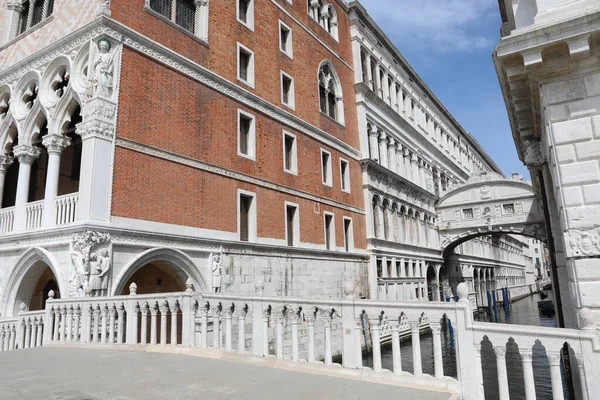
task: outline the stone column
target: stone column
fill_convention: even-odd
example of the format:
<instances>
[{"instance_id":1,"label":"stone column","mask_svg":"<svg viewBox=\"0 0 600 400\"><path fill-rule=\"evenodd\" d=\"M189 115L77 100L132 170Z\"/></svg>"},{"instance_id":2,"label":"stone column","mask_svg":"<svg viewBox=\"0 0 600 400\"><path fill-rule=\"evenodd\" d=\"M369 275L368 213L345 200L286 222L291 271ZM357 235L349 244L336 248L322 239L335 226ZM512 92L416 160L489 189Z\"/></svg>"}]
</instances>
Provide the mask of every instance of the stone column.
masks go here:
<instances>
[{"instance_id":1,"label":"stone column","mask_svg":"<svg viewBox=\"0 0 600 400\"><path fill-rule=\"evenodd\" d=\"M376 128L372 128L374 129L369 132L370 157L376 162L379 162L380 159L379 154L379 133Z\"/></svg>"},{"instance_id":2,"label":"stone column","mask_svg":"<svg viewBox=\"0 0 600 400\"><path fill-rule=\"evenodd\" d=\"M380 164L383 166L388 167L387 150L387 136L384 132L380 132L379 141L379 150Z\"/></svg>"},{"instance_id":3,"label":"stone column","mask_svg":"<svg viewBox=\"0 0 600 400\"><path fill-rule=\"evenodd\" d=\"M71 143L71 139L65 136L56 134L47 135L43 138L42 143L47 149L48 153L48 163L43 211L42 218L42 226L54 226L56 223L56 198L58 194L58 189L61 158L62 153Z\"/></svg>"},{"instance_id":4,"label":"stone column","mask_svg":"<svg viewBox=\"0 0 600 400\"><path fill-rule=\"evenodd\" d=\"M402 147L400 143L396 143L395 154L396 164L395 171L397 174L402 176L404 172L403 169L403 152Z\"/></svg>"},{"instance_id":5,"label":"stone column","mask_svg":"<svg viewBox=\"0 0 600 400\"><path fill-rule=\"evenodd\" d=\"M505 356L506 354L506 350L504 346L494 346L494 350L496 358L497 370L498 376L499 396L499 400L510 400L509 393L509 389L507 372Z\"/></svg>"},{"instance_id":6,"label":"stone column","mask_svg":"<svg viewBox=\"0 0 600 400\"><path fill-rule=\"evenodd\" d=\"M534 377L532 365L532 350L520 350L521 357L523 369L525 390L526 400L536 400L536 395Z\"/></svg>"},{"instance_id":7,"label":"stone column","mask_svg":"<svg viewBox=\"0 0 600 400\"><path fill-rule=\"evenodd\" d=\"M388 81L388 74L384 72L382 79L381 86L382 84L382 93L384 102L388 104L389 105L391 105L391 95L389 90Z\"/></svg>"},{"instance_id":8,"label":"stone column","mask_svg":"<svg viewBox=\"0 0 600 400\"><path fill-rule=\"evenodd\" d=\"M79 203L78 219L85 220L108 221L110 214L112 164L115 132L116 104L110 100L101 98L93 98L82 108L83 122L77 125L77 132L82 138L82 159L90 162L82 162L79 195L80 199Z\"/></svg>"},{"instance_id":9,"label":"stone column","mask_svg":"<svg viewBox=\"0 0 600 400\"><path fill-rule=\"evenodd\" d=\"M547 352L548 361L550 366L551 383L552 387L553 400L564 400L564 396L560 364L561 357L560 352Z\"/></svg>"},{"instance_id":10,"label":"stone column","mask_svg":"<svg viewBox=\"0 0 600 400\"><path fill-rule=\"evenodd\" d=\"M441 339L441 323L429 323L432 331L433 339L434 363L434 375L436 379L441 379L444 377L443 364L442 348Z\"/></svg>"},{"instance_id":11,"label":"stone column","mask_svg":"<svg viewBox=\"0 0 600 400\"><path fill-rule=\"evenodd\" d=\"M388 154L388 169L394 172L396 172L396 161L395 154L396 156L395 145L395 141L392 137L388 137L388 150L387 148Z\"/></svg>"},{"instance_id":12,"label":"stone column","mask_svg":"<svg viewBox=\"0 0 600 400\"><path fill-rule=\"evenodd\" d=\"M405 268L405 261L404 259L400 259L400 275L398 275L402 278L404 278L406 277Z\"/></svg>"},{"instance_id":13,"label":"stone column","mask_svg":"<svg viewBox=\"0 0 600 400\"><path fill-rule=\"evenodd\" d=\"M12 164L14 160L11 156L3 155L1 156L0 157L0 209L2 206L4 188L6 173L8 169Z\"/></svg>"},{"instance_id":14,"label":"stone column","mask_svg":"<svg viewBox=\"0 0 600 400\"><path fill-rule=\"evenodd\" d=\"M413 356L413 362L414 376L422 376L422 362L421 358L420 337L420 321L410 321L411 331L412 344Z\"/></svg>"},{"instance_id":15,"label":"stone column","mask_svg":"<svg viewBox=\"0 0 600 400\"><path fill-rule=\"evenodd\" d=\"M367 72L367 76L368 82L365 83L371 88L369 89L374 90L374 82L372 74L373 72L371 68L371 55L367 53L365 59L366 66Z\"/></svg>"},{"instance_id":16,"label":"stone column","mask_svg":"<svg viewBox=\"0 0 600 400\"><path fill-rule=\"evenodd\" d=\"M413 153L410 160L411 168L411 179L413 183L420 186L419 177L419 171L418 160L417 156Z\"/></svg>"},{"instance_id":17,"label":"stone column","mask_svg":"<svg viewBox=\"0 0 600 400\"><path fill-rule=\"evenodd\" d=\"M587 387L587 379L585 373L586 373L584 367L583 360L583 356L579 355L580 356L576 356L576 358L578 365L578 369L580 380L581 392L582 396L582 400L589 400L588 392Z\"/></svg>"},{"instance_id":18,"label":"stone column","mask_svg":"<svg viewBox=\"0 0 600 400\"><path fill-rule=\"evenodd\" d=\"M40 149L27 145L19 145L12 150L19 161L19 172L15 205L14 222L14 231L23 231L26 227L26 214L25 209L28 202L30 178L32 165L39 156L40 154Z\"/></svg>"},{"instance_id":19,"label":"stone column","mask_svg":"<svg viewBox=\"0 0 600 400\"><path fill-rule=\"evenodd\" d=\"M373 365L374 372L381 371L382 367L381 355L380 338L380 322L378 318L373 319L368 319L371 327L372 343Z\"/></svg>"}]
</instances>

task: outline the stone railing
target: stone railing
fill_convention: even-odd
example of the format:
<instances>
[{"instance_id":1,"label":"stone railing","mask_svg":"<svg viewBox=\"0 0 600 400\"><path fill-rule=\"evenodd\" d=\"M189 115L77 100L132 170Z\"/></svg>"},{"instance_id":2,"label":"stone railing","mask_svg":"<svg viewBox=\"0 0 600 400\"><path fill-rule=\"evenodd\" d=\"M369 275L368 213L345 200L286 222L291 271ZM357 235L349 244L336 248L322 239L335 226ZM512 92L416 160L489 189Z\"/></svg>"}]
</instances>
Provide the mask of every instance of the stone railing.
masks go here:
<instances>
[{"instance_id":1,"label":"stone railing","mask_svg":"<svg viewBox=\"0 0 600 400\"><path fill-rule=\"evenodd\" d=\"M14 218L14 207L10 207L12 208L0 209L0 234L5 234L10 232L13 230Z\"/></svg>"},{"instance_id":2,"label":"stone railing","mask_svg":"<svg viewBox=\"0 0 600 400\"><path fill-rule=\"evenodd\" d=\"M79 194L75 193L62 196L56 198L56 225L63 225L71 223L75 221L77 215L77 211L79 203Z\"/></svg>"},{"instance_id":3,"label":"stone railing","mask_svg":"<svg viewBox=\"0 0 600 400\"><path fill-rule=\"evenodd\" d=\"M43 200L30 203L28 203L25 208L26 218L26 229L29 230L36 229L40 227L42 223L42 218L44 202Z\"/></svg>"},{"instance_id":4,"label":"stone railing","mask_svg":"<svg viewBox=\"0 0 600 400\"><path fill-rule=\"evenodd\" d=\"M500 399L509 400L506 353L519 349L527 400L535 399L531 365L532 353L543 346L550 366L553 399L564 399L559 362L567 343L573 369L579 378L578 391L585 400L600 398L600 387L596 384L595 371L600 371L600 340L591 317L579 316L588 328L579 330L478 323L473 321L467 286L463 283L457 287L461 301L449 303L433 302L399 302L345 299L328 300L284 297L244 296L194 292L190 283L186 292L159 294L137 295L135 283L130 288L130 296L90 297L71 299L48 299L45 311L19 314L18 318L0 321L0 332L3 348L22 348L42 345L85 343L99 346L146 345L189 347L215 358L229 352L261 357L270 357L276 362L292 363L300 368L340 368L345 375L357 374L360 378L434 387L459 393L465 400L484 400L484 370L490 366L481 362L482 357L494 357L495 370L485 376L497 376ZM431 375L424 372L423 361L432 354L422 354L421 335L424 331L431 334L429 351L434 355ZM456 379L443 369L448 356L456 361ZM445 325L452 327L445 339L454 342L450 348L443 349L441 328ZM410 335L411 347L410 355L401 350L401 337ZM412 373L402 369L403 360L411 360ZM386 363L382 348L387 337L392 346L385 348ZM365 348L370 350L369 359L365 359Z\"/></svg>"}]
</instances>

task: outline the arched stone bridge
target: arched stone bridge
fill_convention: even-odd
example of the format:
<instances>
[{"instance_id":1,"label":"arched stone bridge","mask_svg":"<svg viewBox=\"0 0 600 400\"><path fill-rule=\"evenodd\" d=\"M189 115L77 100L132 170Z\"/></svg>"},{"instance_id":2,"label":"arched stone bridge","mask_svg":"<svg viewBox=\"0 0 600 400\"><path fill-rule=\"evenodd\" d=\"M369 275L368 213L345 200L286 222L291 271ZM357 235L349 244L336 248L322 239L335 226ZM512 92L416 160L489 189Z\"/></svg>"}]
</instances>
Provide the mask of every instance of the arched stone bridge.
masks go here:
<instances>
[{"instance_id":1,"label":"arched stone bridge","mask_svg":"<svg viewBox=\"0 0 600 400\"><path fill-rule=\"evenodd\" d=\"M458 245L475 237L495 233L521 234L545 241L544 213L541 203L534 193L533 188L530 184L515 180L506 179L496 173L488 173L471 177L466 184L449 192L441 198L436 206L438 217L438 223L441 239L441 250L446 253Z\"/></svg>"}]
</instances>

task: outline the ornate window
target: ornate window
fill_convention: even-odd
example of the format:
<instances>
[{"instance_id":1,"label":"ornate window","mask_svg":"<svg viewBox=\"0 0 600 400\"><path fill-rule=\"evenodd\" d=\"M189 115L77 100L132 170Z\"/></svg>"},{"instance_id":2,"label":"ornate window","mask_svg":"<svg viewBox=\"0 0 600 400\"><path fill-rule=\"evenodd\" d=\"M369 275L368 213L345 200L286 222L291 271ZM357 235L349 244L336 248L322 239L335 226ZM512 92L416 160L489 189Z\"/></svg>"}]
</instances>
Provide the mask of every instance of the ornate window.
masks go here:
<instances>
[{"instance_id":1,"label":"ornate window","mask_svg":"<svg viewBox=\"0 0 600 400\"><path fill-rule=\"evenodd\" d=\"M313 19L335 39L338 40L338 23L337 14L332 4L326 4L324 0L308 0L308 12L312 19Z\"/></svg>"},{"instance_id":2,"label":"ornate window","mask_svg":"<svg viewBox=\"0 0 600 400\"><path fill-rule=\"evenodd\" d=\"M9 11L6 18L8 22L14 21L8 40L24 33L38 25L38 24L52 15L54 7L54 0L17 0L8 3L7 8Z\"/></svg>"},{"instance_id":3,"label":"ornate window","mask_svg":"<svg viewBox=\"0 0 600 400\"><path fill-rule=\"evenodd\" d=\"M323 63L319 70L319 97L320 111L339 122L343 123L343 104L342 99L341 86L338 78L334 71L328 63Z\"/></svg>"},{"instance_id":4,"label":"ornate window","mask_svg":"<svg viewBox=\"0 0 600 400\"><path fill-rule=\"evenodd\" d=\"M179 27L203 39L207 39L208 33L207 24L208 26L208 0L146 0L146 7L175 24Z\"/></svg>"}]
</instances>

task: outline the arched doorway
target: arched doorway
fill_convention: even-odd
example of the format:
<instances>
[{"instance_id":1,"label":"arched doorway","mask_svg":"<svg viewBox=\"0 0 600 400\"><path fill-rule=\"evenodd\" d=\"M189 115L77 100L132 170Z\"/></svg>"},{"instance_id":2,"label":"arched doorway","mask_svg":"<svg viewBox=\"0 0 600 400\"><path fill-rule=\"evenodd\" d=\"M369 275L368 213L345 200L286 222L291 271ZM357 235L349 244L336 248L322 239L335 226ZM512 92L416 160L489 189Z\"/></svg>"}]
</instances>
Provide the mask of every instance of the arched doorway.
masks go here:
<instances>
[{"instance_id":1,"label":"arched doorway","mask_svg":"<svg viewBox=\"0 0 600 400\"><path fill-rule=\"evenodd\" d=\"M439 291L437 278L435 268L433 265L428 265L426 278L427 280L427 285L428 297L429 301L439 301L438 295Z\"/></svg>"},{"instance_id":2,"label":"arched doorway","mask_svg":"<svg viewBox=\"0 0 600 400\"><path fill-rule=\"evenodd\" d=\"M448 277L447 269L443 264L440 269L438 274L439 284L438 291L439 289L439 297L442 302L446 301L446 296L451 296L452 293Z\"/></svg>"},{"instance_id":3,"label":"arched doorway","mask_svg":"<svg viewBox=\"0 0 600 400\"><path fill-rule=\"evenodd\" d=\"M18 288L14 307L13 315L17 314L22 304L26 305L28 311L35 311L45 309L46 302L50 291L54 291L54 298L60 298L60 292L57 280L51 268L43 261L39 260L32 264L23 277Z\"/></svg>"},{"instance_id":4,"label":"arched doorway","mask_svg":"<svg viewBox=\"0 0 600 400\"><path fill-rule=\"evenodd\" d=\"M120 294L125 295L129 294L129 288L131 284L135 282L138 294L168 293L186 291L185 282L177 271L177 267L167 261L159 260L145 264L134 272L123 287Z\"/></svg>"}]
</instances>

